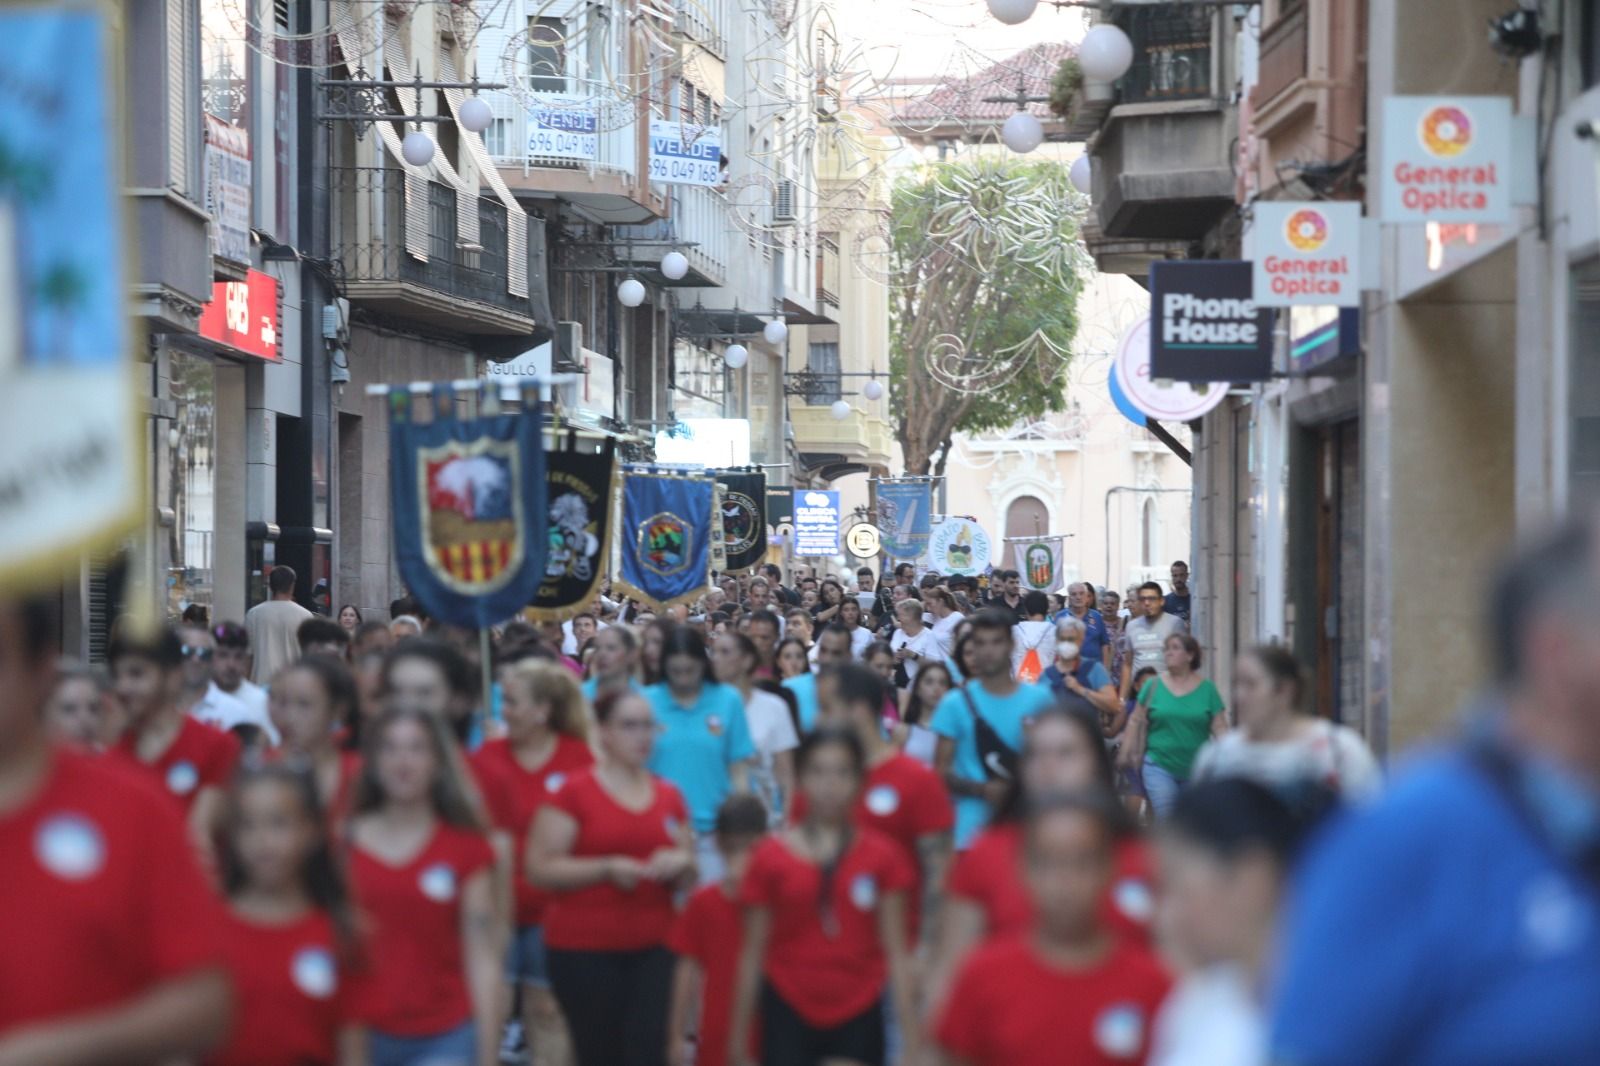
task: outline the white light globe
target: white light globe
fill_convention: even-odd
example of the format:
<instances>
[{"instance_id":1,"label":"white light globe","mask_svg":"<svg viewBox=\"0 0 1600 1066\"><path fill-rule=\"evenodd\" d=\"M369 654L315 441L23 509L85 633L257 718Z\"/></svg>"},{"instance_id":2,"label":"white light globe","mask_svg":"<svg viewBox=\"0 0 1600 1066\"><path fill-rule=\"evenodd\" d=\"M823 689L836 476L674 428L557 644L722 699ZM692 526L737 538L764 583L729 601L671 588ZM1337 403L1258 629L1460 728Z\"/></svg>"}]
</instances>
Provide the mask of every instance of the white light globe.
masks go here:
<instances>
[{"instance_id":1,"label":"white light globe","mask_svg":"<svg viewBox=\"0 0 1600 1066\"><path fill-rule=\"evenodd\" d=\"M781 320L776 319L766 323L763 329L763 336L768 343L775 346L783 344L787 337L788 331L786 323Z\"/></svg>"},{"instance_id":2,"label":"white light globe","mask_svg":"<svg viewBox=\"0 0 1600 1066\"><path fill-rule=\"evenodd\" d=\"M617 294L619 302L626 307L632 308L640 306L644 301L646 294L645 286L638 280L631 277L624 280L618 287Z\"/></svg>"},{"instance_id":3,"label":"white light globe","mask_svg":"<svg viewBox=\"0 0 1600 1066\"><path fill-rule=\"evenodd\" d=\"M1005 24L1014 25L1024 22L1034 13L1038 0L987 0L988 8L995 19Z\"/></svg>"},{"instance_id":4,"label":"white light globe","mask_svg":"<svg viewBox=\"0 0 1600 1066\"><path fill-rule=\"evenodd\" d=\"M830 412L832 417L836 420L843 420L848 418L852 412L852 408L848 401L841 399L836 401L831 405Z\"/></svg>"},{"instance_id":5,"label":"white light globe","mask_svg":"<svg viewBox=\"0 0 1600 1066\"><path fill-rule=\"evenodd\" d=\"M1079 46L1078 59L1083 76L1087 80L1111 83L1122 77L1132 65L1134 54L1132 42L1122 29L1111 23L1100 23L1090 29Z\"/></svg>"},{"instance_id":6,"label":"white light globe","mask_svg":"<svg viewBox=\"0 0 1600 1066\"><path fill-rule=\"evenodd\" d=\"M748 360L748 349L744 346L736 343L728 346L723 355L724 364L730 369L736 370L745 366Z\"/></svg>"},{"instance_id":7,"label":"white light globe","mask_svg":"<svg viewBox=\"0 0 1600 1066\"><path fill-rule=\"evenodd\" d=\"M489 128L493 121L493 115L488 103L478 96L472 96L463 101L458 111L458 118L462 126L471 132L480 133Z\"/></svg>"},{"instance_id":8,"label":"white light globe","mask_svg":"<svg viewBox=\"0 0 1600 1066\"><path fill-rule=\"evenodd\" d=\"M873 377L863 385L862 393L865 398L870 401L875 401L881 399L884 394L884 387L882 383Z\"/></svg>"},{"instance_id":9,"label":"white light globe","mask_svg":"<svg viewBox=\"0 0 1600 1066\"><path fill-rule=\"evenodd\" d=\"M689 263L685 255L677 251L669 251L662 259L660 263L660 272L667 278L671 280L679 280L685 277L689 268Z\"/></svg>"},{"instance_id":10,"label":"white light globe","mask_svg":"<svg viewBox=\"0 0 1600 1066\"><path fill-rule=\"evenodd\" d=\"M1011 151L1021 154L1030 153L1044 141L1044 131L1042 125L1038 119L1026 111L1018 111L1006 119L1001 130L1001 139Z\"/></svg>"},{"instance_id":11,"label":"white light globe","mask_svg":"<svg viewBox=\"0 0 1600 1066\"><path fill-rule=\"evenodd\" d=\"M1071 165L1069 171L1069 180L1075 190L1086 195L1090 194L1092 183L1092 164L1089 156L1085 154L1078 157Z\"/></svg>"},{"instance_id":12,"label":"white light globe","mask_svg":"<svg viewBox=\"0 0 1600 1066\"><path fill-rule=\"evenodd\" d=\"M406 135L402 143L402 156L408 164L419 167L425 166L431 162L435 151L434 141L420 130L413 130Z\"/></svg>"}]
</instances>

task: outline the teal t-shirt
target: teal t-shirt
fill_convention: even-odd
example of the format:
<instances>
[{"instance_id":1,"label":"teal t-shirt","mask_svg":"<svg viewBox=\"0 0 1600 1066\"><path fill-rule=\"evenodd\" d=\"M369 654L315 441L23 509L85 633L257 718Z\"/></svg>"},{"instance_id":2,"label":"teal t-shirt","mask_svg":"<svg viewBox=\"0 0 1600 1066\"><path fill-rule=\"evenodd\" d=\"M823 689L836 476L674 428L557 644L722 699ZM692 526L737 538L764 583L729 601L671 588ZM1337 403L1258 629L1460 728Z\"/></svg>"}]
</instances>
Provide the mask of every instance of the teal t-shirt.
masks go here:
<instances>
[{"instance_id":1,"label":"teal t-shirt","mask_svg":"<svg viewBox=\"0 0 1600 1066\"><path fill-rule=\"evenodd\" d=\"M583 681L580 687L584 697L592 705L598 694L599 688L599 679L595 676ZM629 678L628 683L631 690L638 693L643 689L635 678Z\"/></svg>"},{"instance_id":2,"label":"teal t-shirt","mask_svg":"<svg viewBox=\"0 0 1600 1066\"><path fill-rule=\"evenodd\" d=\"M693 706L684 707L674 699L665 682L646 687L642 692L652 706L658 730L649 770L676 785L684 797L697 832L708 832L714 827L717 811L731 790L731 767L756 754L741 698L736 690L714 682L703 685Z\"/></svg>"},{"instance_id":3,"label":"teal t-shirt","mask_svg":"<svg viewBox=\"0 0 1600 1066\"><path fill-rule=\"evenodd\" d=\"M974 681L966 686L979 713L1009 747L1021 753L1025 721L1054 704L1055 698L1048 686L1020 684L1013 693L1003 697L992 695L980 682ZM971 780L984 781L985 773L978 751L972 712L960 687L947 693L935 710L930 723L933 732L954 742L956 751L950 768L956 775ZM985 801L978 797L956 797L955 847L963 850L987 822L990 811Z\"/></svg>"},{"instance_id":4,"label":"teal t-shirt","mask_svg":"<svg viewBox=\"0 0 1600 1066\"><path fill-rule=\"evenodd\" d=\"M794 694L802 732L809 732L814 728L819 709L816 687L816 675L812 672L783 680L782 685Z\"/></svg>"},{"instance_id":5,"label":"teal t-shirt","mask_svg":"<svg viewBox=\"0 0 1600 1066\"><path fill-rule=\"evenodd\" d=\"M1148 707L1149 723L1146 757L1179 781L1187 781L1199 750L1211 736L1212 719L1226 709L1221 694L1211 680L1203 679L1195 690L1184 696L1176 696L1158 676L1146 682L1139 692L1139 702Z\"/></svg>"}]
</instances>

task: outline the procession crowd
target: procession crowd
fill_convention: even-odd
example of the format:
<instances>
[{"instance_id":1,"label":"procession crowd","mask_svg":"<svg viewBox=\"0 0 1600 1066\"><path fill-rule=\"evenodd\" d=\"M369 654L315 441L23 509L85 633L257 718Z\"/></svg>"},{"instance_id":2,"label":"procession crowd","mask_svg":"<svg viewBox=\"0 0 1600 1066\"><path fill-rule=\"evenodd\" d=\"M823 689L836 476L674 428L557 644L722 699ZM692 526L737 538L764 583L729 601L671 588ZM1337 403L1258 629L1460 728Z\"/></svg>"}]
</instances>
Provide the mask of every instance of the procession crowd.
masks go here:
<instances>
[{"instance_id":1,"label":"procession crowd","mask_svg":"<svg viewBox=\"0 0 1600 1066\"><path fill-rule=\"evenodd\" d=\"M1600 729L1582 688L1600 654L1590 531L1578 528L1510 563L1494 606L1512 626L1476 740L1389 788L1359 734L1306 712L1306 677L1289 651L1266 645L1240 655L1225 699L1189 630L1188 568L1120 594L1077 582L1060 597L1022 589L1015 571L976 579L896 568L891 573L726 575L697 602L657 610L605 596L568 621L510 621L491 638L433 623L407 598L379 622L348 606L325 618L297 605L292 570L271 571L272 598L237 623L191 614L162 628L117 627L102 671L56 661L48 601L0 603L0 1065L155 1063L482 1066L496 1061L609 1066L968 1064L972 1066L1600 1062L1591 995L1600 984L1593 882L1600 802L1570 760L1600 761Z\"/></svg>"}]
</instances>

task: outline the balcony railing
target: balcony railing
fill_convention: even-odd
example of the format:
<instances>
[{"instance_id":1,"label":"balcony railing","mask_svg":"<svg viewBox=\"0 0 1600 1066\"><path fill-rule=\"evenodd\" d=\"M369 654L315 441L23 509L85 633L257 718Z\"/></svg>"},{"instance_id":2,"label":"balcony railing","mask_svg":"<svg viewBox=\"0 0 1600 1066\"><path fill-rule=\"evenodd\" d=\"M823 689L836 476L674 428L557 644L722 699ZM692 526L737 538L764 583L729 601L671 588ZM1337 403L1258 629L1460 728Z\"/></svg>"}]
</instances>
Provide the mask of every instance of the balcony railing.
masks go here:
<instances>
[{"instance_id":1,"label":"balcony railing","mask_svg":"<svg viewBox=\"0 0 1600 1066\"><path fill-rule=\"evenodd\" d=\"M1132 40L1136 60L1121 82L1120 99L1122 103L1139 103L1210 98L1213 94L1213 35L1216 8L1178 4L1120 8L1116 20Z\"/></svg>"},{"instance_id":2,"label":"balcony railing","mask_svg":"<svg viewBox=\"0 0 1600 1066\"><path fill-rule=\"evenodd\" d=\"M530 299L509 293L507 208L503 203L483 197L476 198L477 240L461 240L462 210L456 190L436 182L413 181L408 200L407 175L395 167L334 167L329 170L335 208L333 255L357 298L362 284L409 285L433 291L456 303L467 301L524 316L531 316ZM420 213L423 229L418 228L414 217L408 227L408 211Z\"/></svg>"},{"instance_id":3,"label":"balcony railing","mask_svg":"<svg viewBox=\"0 0 1600 1066\"><path fill-rule=\"evenodd\" d=\"M646 246L660 242L677 243L695 271L719 286L728 280L729 244L729 220L726 200L720 191L707 187L675 184L655 186L666 191L671 203L667 217L655 222L618 228L620 240L637 240ZM652 260L657 263L666 246L656 247Z\"/></svg>"}]
</instances>

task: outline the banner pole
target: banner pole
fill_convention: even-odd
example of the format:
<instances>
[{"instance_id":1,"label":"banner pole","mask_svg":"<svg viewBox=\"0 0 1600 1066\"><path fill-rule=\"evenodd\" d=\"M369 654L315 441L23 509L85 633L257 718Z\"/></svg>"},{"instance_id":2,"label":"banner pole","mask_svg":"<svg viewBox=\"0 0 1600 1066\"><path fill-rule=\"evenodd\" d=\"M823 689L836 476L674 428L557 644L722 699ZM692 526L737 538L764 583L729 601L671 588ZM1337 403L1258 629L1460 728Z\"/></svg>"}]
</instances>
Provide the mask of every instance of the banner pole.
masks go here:
<instances>
[{"instance_id":1,"label":"banner pole","mask_svg":"<svg viewBox=\"0 0 1600 1066\"><path fill-rule=\"evenodd\" d=\"M480 653L482 677L482 698L479 712L482 716L480 723L480 731L484 738L488 740L492 699L493 671L491 655L490 629L486 626L479 626Z\"/></svg>"}]
</instances>

